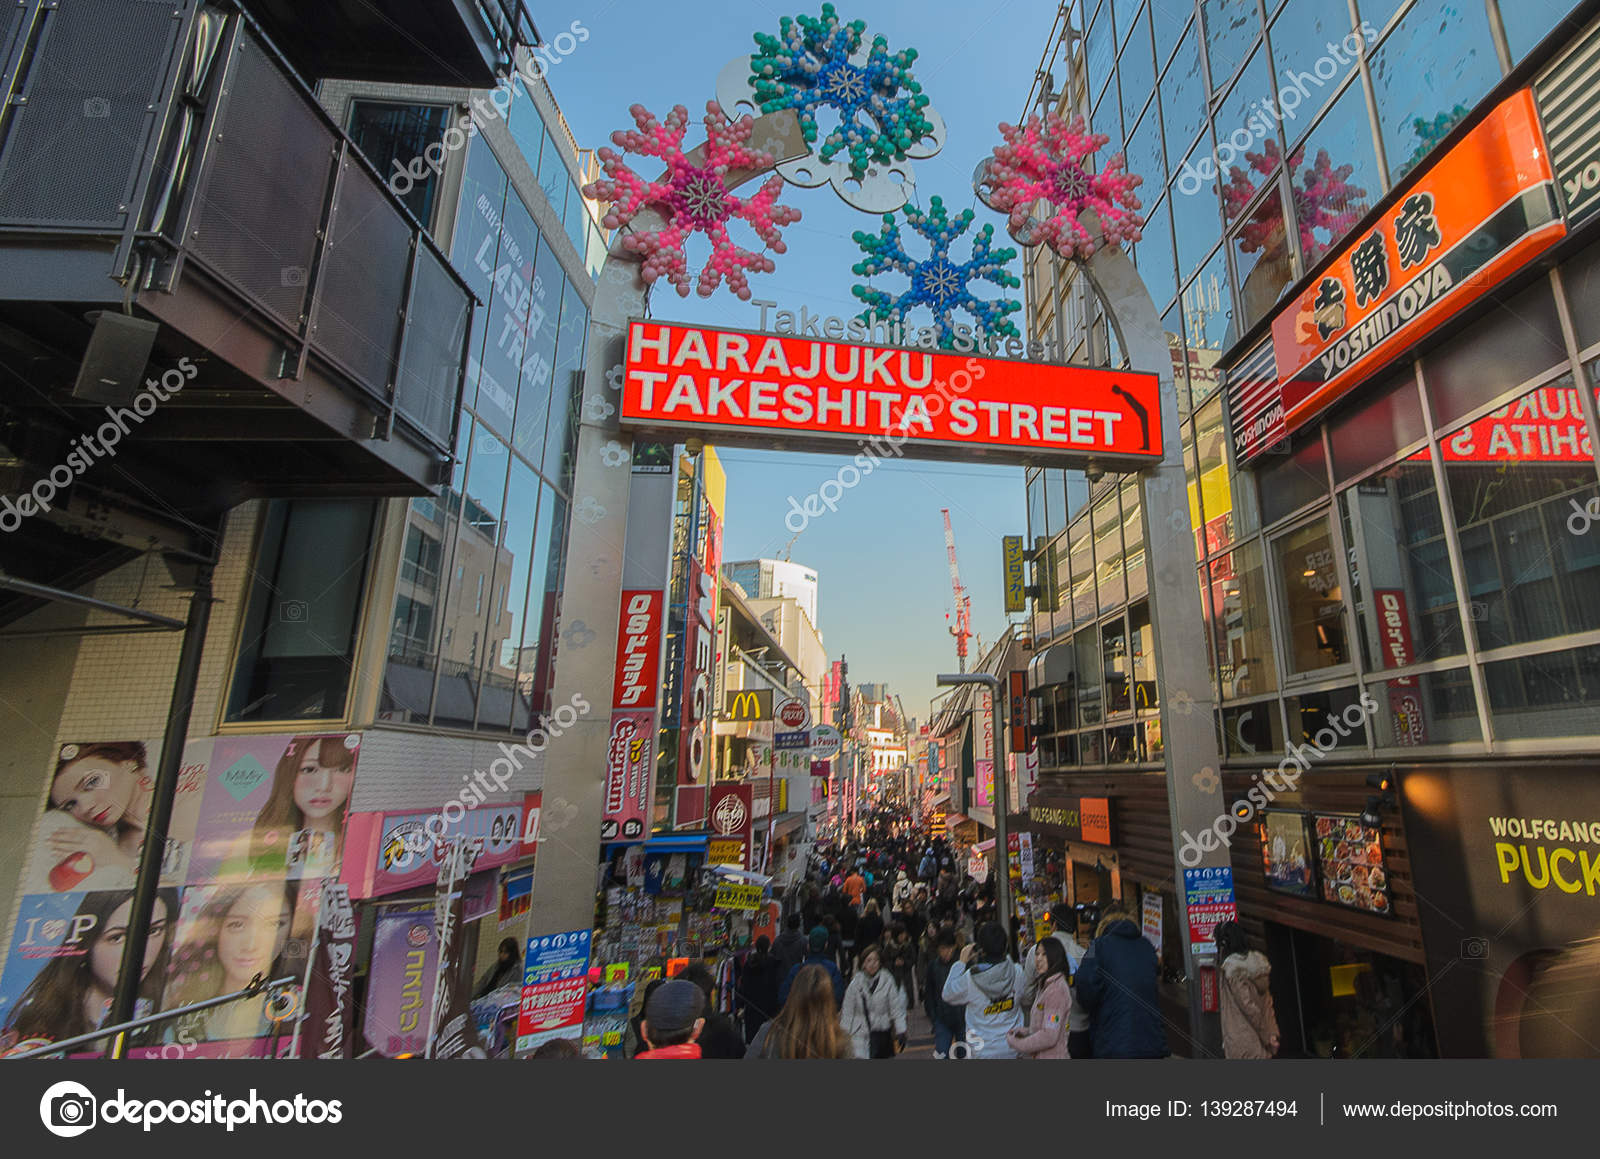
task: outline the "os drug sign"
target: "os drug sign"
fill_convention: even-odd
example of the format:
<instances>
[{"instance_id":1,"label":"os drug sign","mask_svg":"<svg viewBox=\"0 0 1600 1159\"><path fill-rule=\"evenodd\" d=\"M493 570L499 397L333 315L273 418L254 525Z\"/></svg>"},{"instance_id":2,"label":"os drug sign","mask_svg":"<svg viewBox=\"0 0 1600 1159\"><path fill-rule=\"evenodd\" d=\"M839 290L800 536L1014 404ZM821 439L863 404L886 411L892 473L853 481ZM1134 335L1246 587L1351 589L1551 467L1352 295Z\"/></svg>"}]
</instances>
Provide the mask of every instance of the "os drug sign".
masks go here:
<instances>
[{"instance_id":1,"label":"os drug sign","mask_svg":"<svg viewBox=\"0 0 1600 1159\"><path fill-rule=\"evenodd\" d=\"M1061 465L1094 460L1132 470L1160 460L1163 451L1157 375L981 357L924 348L878 347L846 342L733 331L636 320L630 323L621 415L623 426L643 432L714 437L718 443L748 442L770 448L775 439L801 444L830 443L843 452L886 440L901 454L925 458L992 456L1015 462L1051 455Z\"/></svg>"}]
</instances>

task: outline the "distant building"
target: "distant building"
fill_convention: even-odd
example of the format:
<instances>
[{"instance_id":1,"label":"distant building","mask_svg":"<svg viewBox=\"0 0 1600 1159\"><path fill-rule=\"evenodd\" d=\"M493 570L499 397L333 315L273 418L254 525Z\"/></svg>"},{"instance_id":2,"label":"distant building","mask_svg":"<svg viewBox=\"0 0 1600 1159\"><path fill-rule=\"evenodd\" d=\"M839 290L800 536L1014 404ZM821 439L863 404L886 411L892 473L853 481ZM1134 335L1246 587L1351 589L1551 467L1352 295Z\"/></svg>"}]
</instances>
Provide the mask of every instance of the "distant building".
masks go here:
<instances>
[{"instance_id":1,"label":"distant building","mask_svg":"<svg viewBox=\"0 0 1600 1159\"><path fill-rule=\"evenodd\" d=\"M783 560L758 559L723 563L723 575L741 586L752 600L792 597L803 608L812 626L818 625L817 595L818 579L815 569L803 564Z\"/></svg>"}]
</instances>

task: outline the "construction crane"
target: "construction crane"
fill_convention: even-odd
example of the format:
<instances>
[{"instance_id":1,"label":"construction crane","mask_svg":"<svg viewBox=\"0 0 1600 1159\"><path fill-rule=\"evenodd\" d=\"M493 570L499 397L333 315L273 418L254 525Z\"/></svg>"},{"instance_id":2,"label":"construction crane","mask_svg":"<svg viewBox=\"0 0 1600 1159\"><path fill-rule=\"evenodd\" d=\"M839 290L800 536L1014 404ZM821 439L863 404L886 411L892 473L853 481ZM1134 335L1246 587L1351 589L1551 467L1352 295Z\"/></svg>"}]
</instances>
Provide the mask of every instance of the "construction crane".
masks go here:
<instances>
[{"instance_id":1,"label":"construction crane","mask_svg":"<svg viewBox=\"0 0 1600 1159\"><path fill-rule=\"evenodd\" d=\"M955 622L949 626L949 630L956 640L959 672L965 673L968 650L968 641L973 635L971 627L970 600L960 579L955 542L949 509L942 509L945 538L955 609L954 616ZM951 618L947 613L947 620Z\"/></svg>"}]
</instances>

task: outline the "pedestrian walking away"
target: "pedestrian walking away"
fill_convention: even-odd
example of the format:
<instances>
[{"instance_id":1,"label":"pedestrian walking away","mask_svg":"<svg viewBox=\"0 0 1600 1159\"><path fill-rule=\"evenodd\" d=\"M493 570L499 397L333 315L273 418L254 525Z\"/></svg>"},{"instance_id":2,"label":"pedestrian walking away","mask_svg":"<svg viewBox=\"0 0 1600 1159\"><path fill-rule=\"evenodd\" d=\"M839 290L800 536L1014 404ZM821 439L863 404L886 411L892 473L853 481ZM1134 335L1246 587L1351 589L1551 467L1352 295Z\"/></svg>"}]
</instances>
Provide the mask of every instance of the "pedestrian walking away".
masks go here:
<instances>
[{"instance_id":1,"label":"pedestrian walking away","mask_svg":"<svg viewBox=\"0 0 1600 1159\"><path fill-rule=\"evenodd\" d=\"M1009 1042L1009 1032L1022 1024L1021 1000L1025 982L1020 965L1007 957L1007 935L999 923L987 922L977 929L976 943L967 945L951 969L941 993L945 1001L966 1008L966 1043L971 1058L983 1059L1016 1057Z\"/></svg>"},{"instance_id":2,"label":"pedestrian walking away","mask_svg":"<svg viewBox=\"0 0 1600 1159\"><path fill-rule=\"evenodd\" d=\"M1281 1043L1270 986L1271 964L1264 954L1249 947L1245 931L1238 922L1228 921L1218 925L1214 931L1222 980L1220 988L1220 1007L1224 1056L1229 1059L1263 1059L1275 1057Z\"/></svg>"}]
</instances>

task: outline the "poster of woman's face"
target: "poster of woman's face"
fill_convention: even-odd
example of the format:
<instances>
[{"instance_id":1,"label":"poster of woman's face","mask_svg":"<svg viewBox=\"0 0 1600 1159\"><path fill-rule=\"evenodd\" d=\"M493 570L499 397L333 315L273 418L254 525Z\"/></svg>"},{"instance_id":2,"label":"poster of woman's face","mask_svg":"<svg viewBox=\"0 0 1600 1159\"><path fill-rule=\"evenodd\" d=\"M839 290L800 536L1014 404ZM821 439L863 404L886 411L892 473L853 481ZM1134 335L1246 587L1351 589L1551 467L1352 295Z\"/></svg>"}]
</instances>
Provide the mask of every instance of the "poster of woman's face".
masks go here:
<instances>
[{"instance_id":1,"label":"poster of woman's face","mask_svg":"<svg viewBox=\"0 0 1600 1159\"><path fill-rule=\"evenodd\" d=\"M22 1050L92 1032L105 1022L112 1000L132 906L132 891L117 890L23 897L0 985L0 1053ZM157 892L143 963L142 983L135 1016L155 1013L168 966L179 907L177 891L163 888Z\"/></svg>"},{"instance_id":2,"label":"poster of woman's face","mask_svg":"<svg viewBox=\"0 0 1600 1159\"><path fill-rule=\"evenodd\" d=\"M209 781L201 804L196 843L188 880L195 883L269 877L307 880L335 876L339 871L344 825L352 792L359 746L359 734L288 735L216 738Z\"/></svg>"},{"instance_id":3,"label":"poster of woman's face","mask_svg":"<svg viewBox=\"0 0 1600 1159\"><path fill-rule=\"evenodd\" d=\"M1316 894L1307 819L1303 813L1262 812L1264 869L1267 886L1275 891L1310 897Z\"/></svg>"},{"instance_id":4,"label":"poster of woman's face","mask_svg":"<svg viewBox=\"0 0 1600 1159\"><path fill-rule=\"evenodd\" d=\"M61 744L47 776L45 800L35 827L19 895L90 892L132 887L143 843L160 750L156 741L120 740ZM202 740L186 748L163 856L161 880L165 884L179 885L185 882L211 742Z\"/></svg>"}]
</instances>

